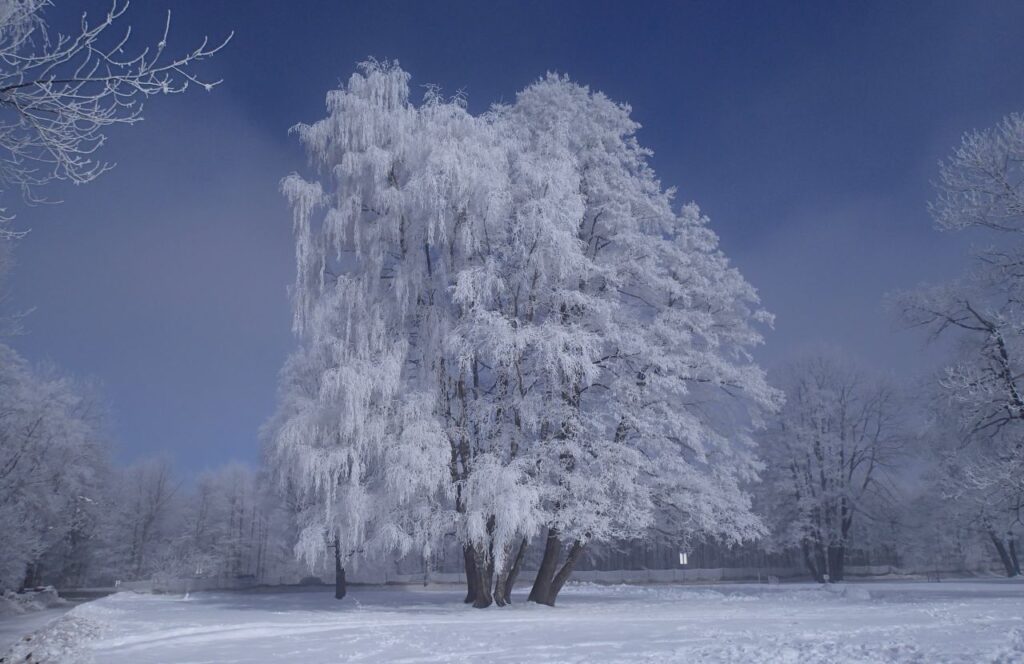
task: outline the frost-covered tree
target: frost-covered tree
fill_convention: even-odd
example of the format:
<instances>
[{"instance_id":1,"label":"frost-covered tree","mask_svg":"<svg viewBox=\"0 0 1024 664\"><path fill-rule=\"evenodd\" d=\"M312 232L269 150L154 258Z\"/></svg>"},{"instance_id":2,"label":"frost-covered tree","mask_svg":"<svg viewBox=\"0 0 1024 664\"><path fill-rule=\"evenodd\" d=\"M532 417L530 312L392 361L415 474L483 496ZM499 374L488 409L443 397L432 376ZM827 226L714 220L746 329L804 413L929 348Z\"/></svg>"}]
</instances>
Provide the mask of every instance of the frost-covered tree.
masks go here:
<instances>
[{"instance_id":1,"label":"frost-covered tree","mask_svg":"<svg viewBox=\"0 0 1024 664\"><path fill-rule=\"evenodd\" d=\"M60 558L70 556L83 566L87 563L81 550L93 531L105 472L105 444L100 436L95 401L83 387L49 369L38 369L31 366L8 347L0 345L0 528L4 543L0 550L0 588L6 589L38 584L41 579L64 575L81 576L83 569L64 569Z\"/></svg>"},{"instance_id":2,"label":"frost-covered tree","mask_svg":"<svg viewBox=\"0 0 1024 664\"><path fill-rule=\"evenodd\" d=\"M761 532L740 483L754 478L757 466L747 428L758 423L760 410L774 408L777 397L747 353L761 338L756 324L771 321L759 308L756 293L718 250L717 239L695 204L672 210L673 190L664 190L647 163L649 152L637 144L631 110L562 77L548 76L521 93L507 113L535 143L532 149L547 154L556 145L569 160L566 195L578 194L577 207L560 206L551 219L565 233L550 251L563 266L550 272L552 288L538 321L538 337L562 344L545 352L573 371L563 371L542 393L549 405L541 414L551 436L541 447L540 471L553 473L544 480L548 528L541 570L531 594L535 602L552 603L587 541L635 537L655 522L676 536L720 536L737 542ZM561 538L571 541L565 564L556 570ZM516 172L543 182L545 167ZM530 212L530 204L515 207Z\"/></svg>"},{"instance_id":3,"label":"frost-covered tree","mask_svg":"<svg viewBox=\"0 0 1024 664\"><path fill-rule=\"evenodd\" d=\"M250 579L254 581L277 580L292 567L281 553L292 536L281 502L270 487L262 473L244 464L231 463L221 468L201 473L193 489L184 496L182 530L173 547L177 549L175 573L187 578L192 577L223 579Z\"/></svg>"},{"instance_id":4,"label":"frost-covered tree","mask_svg":"<svg viewBox=\"0 0 1024 664\"><path fill-rule=\"evenodd\" d=\"M982 542L991 545L1008 577L1020 575L1020 563L1017 542L1024 525L1021 520L1024 503L1024 476L1020 463L1007 464L1007 457L1019 456L1016 448L1019 441L1000 435L989 442L988 447L959 445L945 451L937 478L937 488L944 502L969 518L971 526Z\"/></svg>"},{"instance_id":5,"label":"frost-covered tree","mask_svg":"<svg viewBox=\"0 0 1024 664\"><path fill-rule=\"evenodd\" d=\"M183 506L182 482L175 476L170 462L163 457L143 460L121 469L115 475L109 498L111 509L107 523L111 562L111 572L116 579L126 580L150 579L154 574L174 571L176 559L176 542L182 530Z\"/></svg>"},{"instance_id":6,"label":"frost-covered tree","mask_svg":"<svg viewBox=\"0 0 1024 664\"><path fill-rule=\"evenodd\" d=\"M325 536L351 537L346 552L376 538L394 548L453 529L464 545L469 595L475 606L507 603L530 536L545 530L545 556L531 599L551 605L588 541L638 536L656 520L675 528L741 539L760 531L741 486L756 471L748 430L777 399L747 351L761 340L756 325L770 319L758 309L756 294L719 252L716 238L694 205L675 211L637 144L628 109L559 76L548 76L521 93L514 104L474 117L459 97L448 101L431 89L419 107L409 101L408 75L395 65L370 62L328 98L328 118L296 128L318 173L315 181L289 176L283 185L295 212L298 276L293 295L301 347L285 368L280 412L270 428L277 467L296 485L309 488L309 550L322 550ZM404 494L388 489L390 476L404 477Z\"/></svg>"},{"instance_id":7,"label":"frost-covered tree","mask_svg":"<svg viewBox=\"0 0 1024 664\"><path fill-rule=\"evenodd\" d=\"M1012 113L991 129L968 132L950 158L941 164L937 198L930 207L940 230L971 230L990 238L991 245L974 253L970 269L959 280L898 295L894 301L907 324L927 330L931 338L954 337L956 354L938 381L944 405L957 420L951 424L958 444L977 445L980 449L964 449L946 454L947 463L942 476L942 494L962 504L976 504L978 510L968 508L982 526L981 530L998 552L1008 574L1016 573L1014 528L1019 526L1019 502L1024 463L1024 268L1024 115Z\"/></svg>"},{"instance_id":8,"label":"frost-covered tree","mask_svg":"<svg viewBox=\"0 0 1024 664\"><path fill-rule=\"evenodd\" d=\"M231 584L241 580L278 583L301 576L292 548L296 539L295 525L285 504L263 472L237 462L199 474L193 479L183 479L165 458L146 459L105 473L103 488L89 504L96 507L88 539L81 542L78 556L66 546L58 555L72 554L64 563L64 575L54 574L54 565L46 565L47 581L63 581L72 586L83 582L107 585L119 580L201 579L222 581ZM90 565L77 575L77 557L86 559Z\"/></svg>"},{"instance_id":9,"label":"frost-covered tree","mask_svg":"<svg viewBox=\"0 0 1024 664\"><path fill-rule=\"evenodd\" d=\"M170 13L162 36L152 47L132 47L130 26L122 25L129 3L113 0L108 11L96 20L83 13L77 30L67 34L55 34L47 25L46 14L52 0L0 0L0 191L20 190L27 201L39 201L38 187L56 180L67 180L77 184L89 182L111 167L95 157L105 141L105 130L113 125L134 123L142 119L143 102L154 95L182 93L192 84L210 90L217 82L203 82L193 70L194 65L218 52L228 41L212 45L205 39L196 49L174 56L168 52ZM0 227L0 236L13 233Z\"/></svg>"},{"instance_id":10,"label":"frost-covered tree","mask_svg":"<svg viewBox=\"0 0 1024 664\"><path fill-rule=\"evenodd\" d=\"M417 161L425 158L415 137L417 114L408 103L407 76L400 69L370 65L350 80L348 87L328 94L328 119L296 128L325 184L311 183L292 175L282 185L295 210L297 281L294 289L295 327L302 344L283 371L280 412L267 428L271 460L283 481L293 488L306 506L298 551L312 565L331 545L339 573L356 556L428 546L432 518L430 497L448 486L448 443L434 414L432 395L421 387L433 380L425 366L418 371L411 361L416 338L409 335L423 309L409 256L414 250L421 263L430 261L417 237L427 231L414 225L404 209L410 203L402 188ZM318 208L328 210L322 221L311 216Z\"/></svg>"},{"instance_id":11,"label":"frost-covered tree","mask_svg":"<svg viewBox=\"0 0 1024 664\"><path fill-rule=\"evenodd\" d=\"M928 509L908 513L908 521L913 525L930 528L937 532L955 532L956 549L946 558L967 568L981 567L997 559L1009 577L1020 574L1017 541L1022 530L1021 509L1024 504L1024 467L1013 428L1007 428L979 444L970 429L963 428L964 415L944 399L945 387L937 385L933 389L935 405L924 437L929 444L921 456L929 461L922 497L929 505ZM937 547L949 548L938 542Z\"/></svg>"},{"instance_id":12,"label":"frost-covered tree","mask_svg":"<svg viewBox=\"0 0 1024 664\"><path fill-rule=\"evenodd\" d=\"M819 582L843 580L846 554L856 544L854 523L880 519L879 507L893 497L886 475L905 441L904 423L901 419L902 405L897 391L883 379L876 378L830 353L818 353L790 364L780 381L786 391L786 403L764 436L763 455L767 463L765 511L771 514L777 545L798 548L811 575Z\"/></svg>"},{"instance_id":13,"label":"frost-covered tree","mask_svg":"<svg viewBox=\"0 0 1024 664\"><path fill-rule=\"evenodd\" d=\"M51 0L0 0L0 194L16 189L28 203L42 201L41 187L58 180L87 183L111 167L98 158L108 127L141 121L144 101L154 95L181 93L192 83L209 89L217 83L202 82L192 70L196 64L220 50L227 41L214 46L205 41L192 51L173 57L168 50L169 17L163 35L152 48L133 46L130 28L122 23L129 3L115 0L99 21L83 14L76 30L64 35L52 31L45 20ZM3 393L0 398L0 519L9 535L4 548L0 584L9 587L21 566L29 566L25 582L35 582L40 574L75 579L82 579L103 502L96 487L100 482L102 447L97 441L94 402L67 379L29 367L5 345L0 350ZM5 278L14 241L24 234L9 227L11 216L0 211L0 301L7 296ZM0 316L0 334L17 330L18 314L4 311ZM63 557L72 561L62 573L53 569Z\"/></svg>"},{"instance_id":14,"label":"frost-covered tree","mask_svg":"<svg viewBox=\"0 0 1024 664\"><path fill-rule=\"evenodd\" d=\"M938 197L930 207L940 230L974 230L991 236L991 246L976 253L970 271L958 281L899 295L895 301L908 324L927 330L932 337L957 334L962 345L960 359L948 367L941 383L962 416L961 426L974 438L992 437L1007 428L1015 429L1024 423L1024 323L1024 137L1024 115L1012 114L991 129L966 133L959 148L941 165Z\"/></svg>"}]
</instances>

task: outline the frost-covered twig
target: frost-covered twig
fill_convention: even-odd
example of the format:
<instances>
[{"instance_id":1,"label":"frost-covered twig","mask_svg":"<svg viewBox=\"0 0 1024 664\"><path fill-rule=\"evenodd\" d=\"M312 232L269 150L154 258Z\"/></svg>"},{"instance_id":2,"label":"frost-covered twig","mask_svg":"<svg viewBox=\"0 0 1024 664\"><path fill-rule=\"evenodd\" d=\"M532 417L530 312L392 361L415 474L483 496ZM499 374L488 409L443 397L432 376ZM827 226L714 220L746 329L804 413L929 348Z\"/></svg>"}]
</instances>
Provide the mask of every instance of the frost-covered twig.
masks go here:
<instances>
[{"instance_id":1,"label":"frost-covered twig","mask_svg":"<svg viewBox=\"0 0 1024 664\"><path fill-rule=\"evenodd\" d=\"M205 81L192 71L194 65L220 51L233 36L213 44L205 37L197 47L176 57L168 54L170 11L160 41L137 51L130 50L131 26L120 25L130 2L115 0L101 21L93 22L83 13L77 32L67 35L50 33L43 15L52 0L0 0L0 190L19 189L28 202L42 202L38 187L59 179L81 184L89 182L111 168L111 164L95 156L106 140L105 129L116 124L132 124L142 119L143 102L153 95L182 93L193 84L209 91L221 81ZM15 235L12 230L0 228L0 236L9 238Z\"/></svg>"}]
</instances>

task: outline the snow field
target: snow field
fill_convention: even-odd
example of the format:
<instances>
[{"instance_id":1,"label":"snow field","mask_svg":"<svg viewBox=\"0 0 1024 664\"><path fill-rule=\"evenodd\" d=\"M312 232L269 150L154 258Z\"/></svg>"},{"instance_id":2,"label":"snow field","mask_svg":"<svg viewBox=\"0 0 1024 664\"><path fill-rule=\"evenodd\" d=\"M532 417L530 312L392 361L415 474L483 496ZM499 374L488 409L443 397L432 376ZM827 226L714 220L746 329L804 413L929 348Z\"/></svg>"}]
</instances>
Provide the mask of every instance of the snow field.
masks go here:
<instances>
[{"instance_id":1,"label":"snow field","mask_svg":"<svg viewBox=\"0 0 1024 664\"><path fill-rule=\"evenodd\" d=\"M353 588L349 598L337 603L329 592L250 592L197 593L188 597L121 593L77 607L27 641L20 641L5 661L21 661L29 651L33 662L100 662L112 664L274 662L522 662L681 662L856 663L869 662L1008 663L1024 661L1024 583L969 581L943 583L867 583L825 588L807 583L773 586L742 584L707 587L569 585L554 609L526 603L520 591L511 607L475 610L462 604L462 590L455 588Z\"/></svg>"}]
</instances>

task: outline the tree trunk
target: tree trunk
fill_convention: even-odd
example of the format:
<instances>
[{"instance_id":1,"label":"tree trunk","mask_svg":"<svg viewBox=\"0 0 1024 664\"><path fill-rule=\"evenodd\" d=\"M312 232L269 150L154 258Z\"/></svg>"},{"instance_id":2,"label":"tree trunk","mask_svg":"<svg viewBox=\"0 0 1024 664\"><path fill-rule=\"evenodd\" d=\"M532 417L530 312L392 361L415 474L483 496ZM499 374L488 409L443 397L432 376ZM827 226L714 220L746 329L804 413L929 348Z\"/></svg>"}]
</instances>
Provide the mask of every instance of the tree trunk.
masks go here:
<instances>
[{"instance_id":1,"label":"tree trunk","mask_svg":"<svg viewBox=\"0 0 1024 664\"><path fill-rule=\"evenodd\" d=\"M828 547L829 565L830 575L829 582L839 582L844 580L844 568L845 548L841 545L831 545Z\"/></svg>"},{"instance_id":2,"label":"tree trunk","mask_svg":"<svg viewBox=\"0 0 1024 664\"><path fill-rule=\"evenodd\" d=\"M1021 574L1019 558L1017 552L1016 541L1011 532L1008 536L1009 555L1014 569L1015 575L1019 575Z\"/></svg>"},{"instance_id":3,"label":"tree trunk","mask_svg":"<svg viewBox=\"0 0 1024 664\"><path fill-rule=\"evenodd\" d=\"M36 561L27 565L24 578L20 590L24 590L40 586L39 564Z\"/></svg>"},{"instance_id":4,"label":"tree trunk","mask_svg":"<svg viewBox=\"0 0 1024 664\"><path fill-rule=\"evenodd\" d=\"M476 567L474 554L472 546L467 545L463 546L465 572L467 581L467 594L463 603L474 603L478 595L479 578Z\"/></svg>"},{"instance_id":5,"label":"tree trunk","mask_svg":"<svg viewBox=\"0 0 1024 664\"><path fill-rule=\"evenodd\" d=\"M347 592L347 586L345 570L341 561L340 546L339 539L335 537L333 548L334 548L335 576L335 599L340 600L344 598Z\"/></svg>"},{"instance_id":6,"label":"tree trunk","mask_svg":"<svg viewBox=\"0 0 1024 664\"><path fill-rule=\"evenodd\" d=\"M511 603L512 592L518 576L521 570L523 561L528 547L528 540L524 537L521 542L515 559L504 585L504 599L507 603Z\"/></svg>"},{"instance_id":7,"label":"tree trunk","mask_svg":"<svg viewBox=\"0 0 1024 664\"><path fill-rule=\"evenodd\" d=\"M547 600L543 603L554 607L557 596L567 580L568 580L578 560L581 556L585 545L579 540L574 540L565 562L552 581Z\"/></svg>"},{"instance_id":8,"label":"tree trunk","mask_svg":"<svg viewBox=\"0 0 1024 664\"><path fill-rule=\"evenodd\" d=\"M999 538L995 532L990 530L989 533L991 540L996 549L1005 570L1007 577L1013 577L1017 575L1016 569L1003 541Z\"/></svg>"},{"instance_id":9,"label":"tree trunk","mask_svg":"<svg viewBox=\"0 0 1024 664\"><path fill-rule=\"evenodd\" d=\"M492 593L494 573L493 558L489 549L482 548L474 549L475 561L475 566L477 573L477 592L476 597L473 603L473 608L488 608L493 602L493 597Z\"/></svg>"},{"instance_id":10,"label":"tree trunk","mask_svg":"<svg viewBox=\"0 0 1024 664\"><path fill-rule=\"evenodd\" d=\"M507 580L511 572L512 563L510 550L506 547L505 554L505 559L501 568L497 568L494 583L493 598L496 605L500 607L504 606L509 603L506 593L507 585Z\"/></svg>"},{"instance_id":11,"label":"tree trunk","mask_svg":"<svg viewBox=\"0 0 1024 664\"><path fill-rule=\"evenodd\" d=\"M514 549L511 545L505 549L504 562L501 569L497 571L494 589L494 601L499 606L504 606L511 603L511 596L515 581L520 570L527 546L527 541L524 537Z\"/></svg>"},{"instance_id":12,"label":"tree trunk","mask_svg":"<svg viewBox=\"0 0 1024 664\"><path fill-rule=\"evenodd\" d=\"M561 547L561 542L556 528L549 528L546 539L543 557L530 593L527 600L539 603L546 603L556 571L557 563Z\"/></svg>"},{"instance_id":13,"label":"tree trunk","mask_svg":"<svg viewBox=\"0 0 1024 664\"><path fill-rule=\"evenodd\" d=\"M823 573L820 567L816 564L809 545L805 543L801 545L804 562L813 579L819 583L824 583Z\"/></svg>"},{"instance_id":14,"label":"tree trunk","mask_svg":"<svg viewBox=\"0 0 1024 664\"><path fill-rule=\"evenodd\" d=\"M564 564L558 569L558 561L561 551L561 543L557 529L551 528L548 532L542 562L529 597L530 601L554 607L558 594L571 574L575 565L583 551L585 545L579 540L574 540Z\"/></svg>"}]
</instances>

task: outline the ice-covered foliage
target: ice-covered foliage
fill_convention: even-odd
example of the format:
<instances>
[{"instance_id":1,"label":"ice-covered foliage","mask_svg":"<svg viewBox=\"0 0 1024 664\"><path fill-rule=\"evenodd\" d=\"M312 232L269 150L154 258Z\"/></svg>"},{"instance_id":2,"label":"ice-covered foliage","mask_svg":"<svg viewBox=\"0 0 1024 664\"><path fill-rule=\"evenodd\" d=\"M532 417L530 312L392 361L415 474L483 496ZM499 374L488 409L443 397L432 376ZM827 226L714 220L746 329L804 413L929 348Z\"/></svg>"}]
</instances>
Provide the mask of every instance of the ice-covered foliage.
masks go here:
<instances>
[{"instance_id":1,"label":"ice-covered foliage","mask_svg":"<svg viewBox=\"0 0 1024 664\"><path fill-rule=\"evenodd\" d=\"M962 416L961 426L968 435L983 438L1008 427L1013 429L1024 422L1024 365L1021 358L1024 354L1024 273L1020 270L1024 253L1024 116L1013 113L992 129L967 133L950 159L942 164L938 196L931 206L938 226L946 230L974 229L989 234L991 244L975 254L971 270L959 280L902 294L895 299L908 324L926 329L933 336L959 332L964 344L959 360L948 367L942 382L948 396Z\"/></svg>"},{"instance_id":2,"label":"ice-covered foliage","mask_svg":"<svg viewBox=\"0 0 1024 664\"><path fill-rule=\"evenodd\" d=\"M55 180L67 180L77 183L89 182L111 167L96 157L105 141L105 130L115 124L132 124L142 119L143 103L152 96L184 92L190 85L210 90L219 82L201 80L193 70L195 64L217 53L228 41L214 45L205 40L195 49L173 56L168 52L169 13L162 37L152 46L133 52L129 44L132 30L122 22L128 7L127 0L111 0L108 10L97 17L83 12L78 29L65 35L48 29L46 11L55 4L49 0L0 0L0 155L0 192L17 189L29 200L37 200L37 188ZM0 237L15 234L0 223Z\"/></svg>"},{"instance_id":3,"label":"ice-covered foliage","mask_svg":"<svg viewBox=\"0 0 1024 664\"><path fill-rule=\"evenodd\" d=\"M73 565L82 541L91 537L95 527L97 500L104 477L105 449L97 429L96 404L80 386L53 371L32 367L7 346L0 345L0 530L3 534L3 545L0 549L0 589L20 588L23 584L36 585L38 581L38 565L46 555L57 556L62 564Z\"/></svg>"},{"instance_id":4,"label":"ice-covered foliage","mask_svg":"<svg viewBox=\"0 0 1024 664\"><path fill-rule=\"evenodd\" d=\"M955 431L937 440L953 437L957 445L945 452L946 466L940 476L940 494L959 497L960 508L979 517L986 538L990 538L1004 562L1017 557L1013 550L1013 528L1019 528L1024 460L1024 270L1024 115L1011 114L991 129L968 132L950 158L941 165L938 194L931 208L938 226L944 230L971 230L985 235L988 245L975 252L970 268L961 278L949 283L927 286L893 298L907 325L924 329L933 337L956 337L956 353L938 379L943 405L952 417L943 418ZM954 449L967 443L979 447L973 450ZM1005 537L1011 542L1006 552L1001 540ZM1020 567L1015 561L1007 569L1008 573Z\"/></svg>"},{"instance_id":5,"label":"ice-covered foliage","mask_svg":"<svg viewBox=\"0 0 1024 664\"><path fill-rule=\"evenodd\" d=\"M184 529L182 481L175 476L170 462L164 457L140 461L117 470L108 494L109 510L107 521L109 549L106 553L110 572L115 580L147 579L170 568L175 562L174 543Z\"/></svg>"},{"instance_id":6,"label":"ice-covered foliage","mask_svg":"<svg viewBox=\"0 0 1024 664\"><path fill-rule=\"evenodd\" d=\"M295 210L297 274L295 289L295 327L303 343L283 371L280 413L267 427L271 458L283 481L294 487L307 507L303 512L304 528L298 552L313 565L335 539L345 561L355 555L381 549L404 551L429 544L433 521L442 521L430 497L447 489L448 446L428 393L423 391L430 378L424 366L419 381L410 381L412 347L418 340L410 336L420 312L416 272L402 259L409 246L424 246L416 237L424 230L412 224L414 202L398 187L427 155L414 140L418 115L408 101L407 75L395 67L370 64L343 89L328 96L329 117L313 125L295 127L325 179L327 187L289 176L282 185ZM324 220L313 220L312 213L327 209Z\"/></svg>"},{"instance_id":7,"label":"ice-covered foliage","mask_svg":"<svg viewBox=\"0 0 1024 664\"><path fill-rule=\"evenodd\" d=\"M904 507L901 520L908 537L907 547L915 564L924 563L939 570L948 568L995 570L999 564L1009 577L1020 574L1017 542L1021 527L1020 514L1024 501L1024 478L1020 471L1018 443L1010 428L986 438L983 444L971 440L959 424L964 420L961 412L946 401L943 386L934 384L928 394L932 404L918 453L925 469L912 501Z\"/></svg>"},{"instance_id":8,"label":"ice-covered foliage","mask_svg":"<svg viewBox=\"0 0 1024 664\"><path fill-rule=\"evenodd\" d=\"M307 556L337 534L353 552L375 543L402 550L452 528L471 551L487 604L493 577L510 574L518 544L546 527L549 542L571 541L578 550L589 541L635 537L657 522L664 529L742 540L762 532L741 484L757 476L750 431L779 400L748 353L771 318L759 308L756 293L719 251L716 237L695 205L675 206L647 163L649 152L638 145L628 108L558 75L548 75L519 94L515 103L473 116L460 98L446 99L432 88L417 107L409 98L409 75L393 63L367 62L343 88L328 93L328 118L295 129L310 156L314 179L291 175L282 184L294 211L297 269L293 298L300 345L282 375L281 406L267 433L282 478L302 488L312 508ZM389 476L405 476L402 493L390 489Z\"/></svg>"}]
</instances>

